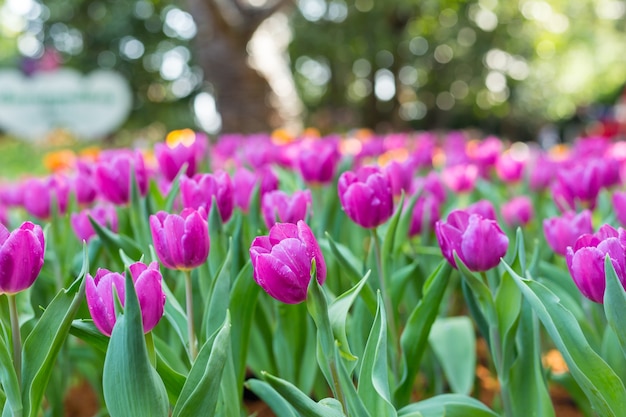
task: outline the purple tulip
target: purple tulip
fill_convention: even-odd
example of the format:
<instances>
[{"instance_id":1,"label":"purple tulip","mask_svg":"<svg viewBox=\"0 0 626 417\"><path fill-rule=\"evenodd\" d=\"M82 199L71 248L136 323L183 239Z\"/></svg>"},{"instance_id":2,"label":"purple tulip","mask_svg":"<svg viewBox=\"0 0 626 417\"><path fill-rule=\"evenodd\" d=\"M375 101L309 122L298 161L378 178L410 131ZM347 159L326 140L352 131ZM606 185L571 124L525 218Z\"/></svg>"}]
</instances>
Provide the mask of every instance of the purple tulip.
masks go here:
<instances>
[{"instance_id":1,"label":"purple tulip","mask_svg":"<svg viewBox=\"0 0 626 417\"><path fill-rule=\"evenodd\" d=\"M185 172L187 176L193 176L197 171L197 167L202 160L207 147L206 140L203 136L193 134L188 137L194 136L188 144L184 140L174 144L166 143L157 143L154 147L154 152L160 171L168 181L172 181L181 169L184 164L188 164Z\"/></svg>"},{"instance_id":2,"label":"purple tulip","mask_svg":"<svg viewBox=\"0 0 626 417\"><path fill-rule=\"evenodd\" d=\"M148 174L146 170L143 157L140 153L126 150L114 150L102 152L95 168L95 182L99 192L105 199L115 204L127 204L130 199L130 182L131 170L134 170L137 184L141 195L145 195L148 187Z\"/></svg>"},{"instance_id":3,"label":"purple tulip","mask_svg":"<svg viewBox=\"0 0 626 417\"><path fill-rule=\"evenodd\" d=\"M468 193L473 191L478 175L478 169L476 165L472 164L457 164L459 165L450 166L445 168L442 173L442 179L446 186L456 193Z\"/></svg>"},{"instance_id":4,"label":"purple tulip","mask_svg":"<svg viewBox=\"0 0 626 417\"><path fill-rule=\"evenodd\" d=\"M548 189L552 181L556 174L557 168L557 164L545 155L541 154L534 160L532 167L528 171L529 188L533 191L542 191Z\"/></svg>"},{"instance_id":5,"label":"purple tulip","mask_svg":"<svg viewBox=\"0 0 626 417\"><path fill-rule=\"evenodd\" d=\"M97 272L95 278L87 273L86 280L86 298L89 311L96 327L106 336L110 336L116 321L114 288L123 307L125 304L125 273L119 273L100 268ZM153 262L148 265L138 262L129 267L132 279L134 283L141 311L144 333L148 332L154 328L163 315L166 296L161 286L162 276L157 262Z\"/></svg>"},{"instance_id":6,"label":"purple tulip","mask_svg":"<svg viewBox=\"0 0 626 417\"><path fill-rule=\"evenodd\" d=\"M498 176L504 183L514 183L520 181L522 178L525 165L525 161L516 158L509 152L505 152L499 157L495 167Z\"/></svg>"},{"instance_id":7,"label":"purple tulip","mask_svg":"<svg viewBox=\"0 0 626 417\"><path fill-rule=\"evenodd\" d=\"M484 218L477 214L470 214L462 210L455 210L449 214L446 222L438 221L435 226L435 232L442 252L444 256L452 266L457 267L454 257L454 252L471 271L479 272L488 270L498 265L501 259L506 253L508 247L509 239L502 231L496 221Z\"/></svg>"},{"instance_id":8,"label":"purple tulip","mask_svg":"<svg viewBox=\"0 0 626 417\"><path fill-rule=\"evenodd\" d=\"M48 219L52 213L51 205L53 200L56 202L58 214L64 214L67 208L70 190L70 186L67 178L59 175L51 175L44 178L32 178L25 181L21 184L23 196L23 206L29 214L39 219Z\"/></svg>"},{"instance_id":9,"label":"purple tulip","mask_svg":"<svg viewBox=\"0 0 626 417\"><path fill-rule=\"evenodd\" d=\"M307 213L309 213L312 202L310 190L298 191L294 192L291 196L279 190L266 193L263 197L261 207L264 219L268 229L271 229L276 222L296 224L300 220L305 220Z\"/></svg>"},{"instance_id":10,"label":"purple tulip","mask_svg":"<svg viewBox=\"0 0 626 417\"><path fill-rule=\"evenodd\" d=\"M235 205L245 212L248 212L250 201L254 187L260 182L259 198L261 199L266 192L272 191L278 189L278 178L274 172L269 167L265 167L253 172L245 168L239 168L233 175L233 181Z\"/></svg>"},{"instance_id":11,"label":"purple tulip","mask_svg":"<svg viewBox=\"0 0 626 417\"><path fill-rule=\"evenodd\" d=\"M395 196L400 196L404 190L405 193L411 188L415 167L410 159L408 159L402 162L395 160L390 161L383 169L386 173L390 180L393 194Z\"/></svg>"},{"instance_id":12,"label":"purple tulip","mask_svg":"<svg viewBox=\"0 0 626 417\"><path fill-rule=\"evenodd\" d=\"M300 220L297 224L287 223L276 223L270 230L268 236L260 236L255 238L249 250L253 268L253 276L256 282L272 297L287 304L296 304L305 301L308 287L311 277L311 268L312 260L315 259L317 279L320 285L324 283L326 276L326 265L320 248L315 237L307 224Z\"/></svg>"},{"instance_id":13,"label":"purple tulip","mask_svg":"<svg viewBox=\"0 0 626 417\"><path fill-rule=\"evenodd\" d=\"M606 284L605 271L605 258L608 253L622 286L626 287L626 248L624 244L626 237L623 228L618 231L609 225L605 225L595 234L585 234L579 237L574 245L567 248L566 259L569 271L576 285L584 296L597 303L602 303Z\"/></svg>"},{"instance_id":14,"label":"purple tulip","mask_svg":"<svg viewBox=\"0 0 626 417\"><path fill-rule=\"evenodd\" d=\"M34 282L38 276L44 262L45 245L43 232L40 226L27 221L23 223L19 228L10 233L4 225L0 224L0 293L9 294L14 294L22 291L30 287Z\"/></svg>"},{"instance_id":15,"label":"purple tulip","mask_svg":"<svg viewBox=\"0 0 626 417\"><path fill-rule=\"evenodd\" d=\"M496 164L501 153L503 145L501 140L494 136L490 136L481 141L472 141L468 143L466 150L472 162L473 163L478 166L480 172L486 177L492 167Z\"/></svg>"},{"instance_id":16,"label":"purple tulip","mask_svg":"<svg viewBox=\"0 0 626 417\"><path fill-rule=\"evenodd\" d=\"M614 210L613 210L619 223L623 226L626 226L626 191L615 191L612 196L612 202Z\"/></svg>"},{"instance_id":17,"label":"purple tulip","mask_svg":"<svg viewBox=\"0 0 626 417\"><path fill-rule=\"evenodd\" d=\"M434 228L436 223L440 218L440 201L434 195L426 194L418 197L414 206L409 231L409 236L413 236L421 234L424 231L431 232Z\"/></svg>"},{"instance_id":18,"label":"purple tulip","mask_svg":"<svg viewBox=\"0 0 626 417\"><path fill-rule=\"evenodd\" d=\"M184 175L180 179L180 190L183 206L186 208L192 208L197 210L202 207L207 213L210 211L214 196L216 201L220 216L223 222L227 222L230 218L233 212L234 204L234 196L233 183L227 172L219 170L212 174L197 174L190 178Z\"/></svg>"},{"instance_id":19,"label":"purple tulip","mask_svg":"<svg viewBox=\"0 0 626 417\"><path fill-rule=\"evenodd\" d=\"M501 210L502 216L506 224L511 227L524 226L530 222L535 214L531 200L528 196L518 196L503 204Z\"/></svg>"},{"instance_id":20,"label":"purple tulip","mask_svg":"<svg viewBox=\"0 0 626 417\"><path fill-rule=\"evenodd\" d=\"M495 209L490 200L482 199L472 204L465 208L465 211L471 214L477 214L481 216L486 219L497 220L496 213Z\"/></svg>"},{"instance_id":21,"label":"purple tulip","mask_svg":"<svg viewBox=\"0 0 626 417\"><path fill-rule=\"evenodd\" d=\"M421 193L425 193L430 194L436 198L442 204L447 198L446 190L439 175L436 171L432 171L424 177L417 177L413 179L409 192L410 194Z\"/></svg>"},{"instance_id":22,"label":"purple tulip","mask_svg":"<svg viewBox=\"0 0 626 417\"><path fill-rule=\"evenodd\" d=\"M586 161L578 163L570 167L560 169L557 174L557 179L553 185L552 190L555 203L564 211L577 209L577 203L592 210L595 208L597 197L600 191L607 179L604 175L606 162L599 159L587 159Z\"/></svg>"},{"instance_id":23,"label":"purple tulip","mask_svg":"<svg viewBox=\"0 0 626 417\"><path fill-rule=\"evenodd\" d=\"M580 213L568 212L560 217L555 217L544 219L543 224L544 235L548 244L554 252L565 257L568 246L573 246L578 238L584 234L589 234L593 232L593 228L591 218L591 211L585 210Z\"/></svg>"},{"instance_id":24,"label":"purple tulip","mask_svg":"<svg viewBox=\"0 0 626 417\"><path fill-rule=\"evenodd\" d=\"M117 213L114 206L105 203L97 205L90 209L85 209L77 213L72 213L70 219L72 228L79 240L88 242L96 233L89 219L89 215L100 225L108 228L117 233L118 225Z\"/></svg>"},{"instance_id":25,"label":"purple tulip","mask_svg":"<svg viewBox=\"0 0 626 417\"><path fill-rule=\"evenodd\" d=\"M362 167L355 172L349 171L343 173L338 180L338 192L341 204L347 215L352 221L364 228L374 228L386 222L393 215L393 198L391 184L388 176L377 167L370 166L366 167Z\"/></svg>"},{"instance_id":26,"label":"purple tulip","mask_svg":"<svg viewBox=\"0 0 626 417\"><path fill-rule=\"evenodd\" d=\"M333 137L328 139L309 141L303 142L306 144L301 147L296 159L296 164L305 182L319 184L328 184L333 180L341 155L338 149L338 142Z\"/></svg>"},{"instance_id":27,"label":"purple tulip","mask_svg":"<svg viewBox=\"0 0 626 417\"><path fill-rule=\"evenodd\" d=\"M149 218L150 227L155 249L160 261L167 267L171 269L188 270L198 267L206 261L209 253L210 241L207 221L205 220L206 214L203 208L198 211L191 209L184 209L180 215L160 211Z\"/></svg>"},{"instance_id":28,"label":"purple tulip","mask_svg":"<svg viewBox=\"0 0 626 417\"><path fill-rule=\"evenodd\" d=\"M79 159L76 163L77 170L71 180L71 187L75 194L77 202L82 205L88 205L94 202L97 196L97 191L94 182L94 166L90 163Z\"/></svg>"}]
</instances>

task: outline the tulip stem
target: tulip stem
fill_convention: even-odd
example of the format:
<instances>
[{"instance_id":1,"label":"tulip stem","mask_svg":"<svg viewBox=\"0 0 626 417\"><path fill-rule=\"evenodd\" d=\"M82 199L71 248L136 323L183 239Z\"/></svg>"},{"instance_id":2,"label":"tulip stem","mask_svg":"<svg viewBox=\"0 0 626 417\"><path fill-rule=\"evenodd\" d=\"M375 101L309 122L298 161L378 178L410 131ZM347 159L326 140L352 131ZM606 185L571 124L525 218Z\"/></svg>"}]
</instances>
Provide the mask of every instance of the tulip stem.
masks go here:
<instances>
[{"instance_id":1,"label":"tulip stem","mask_svg":"<svg viewBox=\"0 0 626 417\"><path fill-rule=\"evenodd\" d=\"M185 270L186 307L188 330L189 348L189 352L192 362L195 361L197 354L196 338L195 336L193 314L193 292L192 283L191 270Z\"/></svg>"},{"instance_id":2,"label":"tulip stem","mask_svg":"<svg viewBox=\"0 0 626 417\"><path fill-rule=\"evenodd\" d=\"M386 282L385 269L382 264L382 259L381 246L378 239L377 228L370 229L371 230L378 273L380 289L382 294L391 340L393 340L396 347L396 353L399 358L400 352L399 339L397 331L395 317L392 306L392 301L386 287Z\"/></svg>"},{"instance_id":3,"label":"tulip stem","mask_svg":"<svg viewBox=\"0 0 626 417\"><path fill-rule=\"evenodd\" d=\"M16 298L16 294L7 294L9 305L9 310L12 333L13 355L13 360L18 383L21 383L21 369L22 365L21 363L22 359L21 352L21 337L18 313Z\"/></svg>"}]
</instances>

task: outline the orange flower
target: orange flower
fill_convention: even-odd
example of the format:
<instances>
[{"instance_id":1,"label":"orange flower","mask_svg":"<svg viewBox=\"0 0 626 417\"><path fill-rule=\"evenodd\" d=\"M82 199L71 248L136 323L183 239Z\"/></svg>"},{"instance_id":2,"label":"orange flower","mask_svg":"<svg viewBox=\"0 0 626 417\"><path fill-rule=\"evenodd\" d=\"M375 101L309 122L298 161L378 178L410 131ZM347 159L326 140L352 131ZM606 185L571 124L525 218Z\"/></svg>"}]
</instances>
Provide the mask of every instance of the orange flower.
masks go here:
<instances>
[{"instance_id":1,"label":"orange flower","mask_svg":"<svg viewBox=\"0 0 626 417\"><path fill-rule=\"evenodd\" d=\"M50 152L44 155L43 160L43 164L48 170L53 172L57 172L69 169L73 167L75 163L76 157L74 151L66 149L62 150Z\"/></svg>"}]
</instances>

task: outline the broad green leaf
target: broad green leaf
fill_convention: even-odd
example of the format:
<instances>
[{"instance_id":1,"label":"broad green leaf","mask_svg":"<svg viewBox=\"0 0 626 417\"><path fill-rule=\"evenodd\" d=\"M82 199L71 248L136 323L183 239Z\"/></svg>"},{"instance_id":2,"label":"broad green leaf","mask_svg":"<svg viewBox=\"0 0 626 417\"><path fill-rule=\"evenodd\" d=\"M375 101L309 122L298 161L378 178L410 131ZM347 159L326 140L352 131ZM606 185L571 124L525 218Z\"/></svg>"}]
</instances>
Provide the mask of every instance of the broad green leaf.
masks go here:
<instances>
[{"instance_id":1,"label":"broad green leaf","mask_svg":"<svg viewBox=\"0 0 626 417\"><path fill-rule=\"evenodd\" d=\"M459 257L455 251L454 256L455 262L461 275L473 293L480 308L488 323L497 323L497 314L492 294L489 288L480 276L477 276L475 272L470 271Z\"/></svg>"},{"instance_id":2,"label":"broad green leaf","mask_svg":"<svg viewBox=\"0 0 626 417\"><path fill-rule=\"evenodd\" d=\"M442 260L426 281L423 290L423 297L411 313L400 338L402 353L402 375L394 393L395 404L405 405L409 402L415 379L419 370L422 357L428 341L428 337L431 327L437 316L448 282L452 268L446 260Z\"/></svg>"},{"instance_id":3,"label":"broad green leaf","mask_svg":"<svg viewBox=\"0 0 626 417\"><path fill-rule=\"evenodd\" d=\"M130 204L128 207L131 227L135 240L142 249L146 250L150 244L152 239L148 220L149 216L149 213L146 207L146 199L142 197L140 192L135 170L134 168L130 170L130 184L129 188L130 192Z\"/></svg>"},{"instance_id":4,"label":"broad green leaf","mask_svg":"<svg viewBox=\"0 0 626 417\"><path fill-rule=\"evenodd\" d=\"M369 277L370 271L353 287L332 301L328 308L328 312L331 325L335 337L339 343L340 352L347 360L357 360L350 351L346 331L346 323L349 311Z\"/></svg>"},{"instance_id":5,"label":"broad green leaf","mask_svg":"<svg viewBox=\"0 0 626 417\"><path fill-rule=\"evenodd\" d=\"M218 415L226 417L242 415L242 404L241 397L243 390L243 386L239 386L238 383L232 356L232 349L227 352L228 356L225 365L220 386L220 395L218 405Z\"/></svg>"},{"instance_id":6,"label":"broad green leaf","mask_svg":"<svg viewBox=\"0 0 626 417\"><path fill-rule=\"evenodd\" d=\"M21 387L24 416L35 417L39 415L40 408L44 393L44 389L47 385L54 367L57 356L68 335L74 317L84 299L85 289L85 275L89 269L86 245L83 245L83 266L77 278L68 290L60 290L56 296L48 306L35 326L24 342L22 353L22 380Z\"/></svg>"},{"instance_id":7,"label":"broad green leaf","mask_svg":"<svg viewBox=\"0 0 626 417\"><path fill-rule=\"evenodd\" d=\"M395 233L395 241L393 246L395 251L394 255L398 254L401 248L403 243L407 241L412 220L414 207L418 198L421 194L421 192L417 192L411 196L407 204L403 207L400 205L398 205L398 210L402 211ZM404 193L403 198L404 200Z\"/></svg>"},{"instance_id":8,"label":"broad green leaf","mask_svg":"<svg viewBox=\"0 0 626 417\"><path fill-rule=\"evenodd\" d=\"M385 307L379 291L378 298L378 306L377 313L374 320L361 363L357 393L372 416L386 416L390 417L396 415L396 411L391 402L389 384L389 370L387 358L387 320L385 312Z\"/></svg>"},{"instance_id":9,"label":"broad green leaf","mask_svg":"<svg viewBox=\"0 0 626 417\"><path fill-rule=\"evenodd\" d=\"M539 417L555 417L555 412L549 392L541 357L540 335L538 321L527 301L522 306L517 332L516 343L517 356L510 369L508 377L509 381L509 389L512 407L518 417L532 416Z\"/></svg>"},{"instance_id":10,"label":"broad green leaf","mask_svg":"<svg viewBox=\"0 0 626 417\"><path fill-rule=\"evenodd\" d=\"M167 392L169 403L174 404L177 402L186 380L186 377L172 368L169 363L165 360L161 351L157 348L156 355L157 353L156 369L163 382L164 385Z\"/></svg>"},{"instance_id":11,"label":"broad green leaf","mask_svg":"<svg viewBox=\"0 0 626 417\"><path fill-rule=\"evenodd\" d=\"M172 417L193 417L214 415L219 396L223 372L230 348L230 333L231 323L228 313L225 320L215 337L209 338L200 351L193 365L173 411Z\"/></svg>"},{"instance_id":12,"label":"broad green leaf","mask_svg":"<svg viewBox=\"0 0 626 417\"><path fill-rule=\"evenodd\" d=\"M626 407L626 389L623 383L619 378L600 356L591 348L578 323L570 311L564 308L558 297L542 284L536 281L520 277L503 261L502 263L511 274L527 300L543 324L556 346L563 356L571 373L590 400L594 409L600 416L605 417L620 415Z\"/></svg>"},{"instance_id":13,"label":"broad green leaf","mask_svg":"<svg viewBox=\"0 0 626 417\"><path fill-rule=\"evenodd\" d=\"M282 378L294 383L297 382L297 374L300 367L305 365L301 362L306 362L310 363L315 361L302 361L302 354L305 348L308 326L314 324L309 319L305 304L290 305L273 301L275 308L275 329L272 339L272 351L276 359L277 371Z\"/></svg>"},{"instance_id":14,"label":"broad green leaf","mask_svg":"<svg viewBox=\"0 0 626 417\"><path fill-rule=\"evenodd\" d=\"M94 230L102 242L108 254L121 264L123 263L119 256L119 250L122 250L133 259L139 259L143 253L137 244L130 238L124 235L115 233L108 229L103 227L89 215L89 219Z\"/></svg>"},{"instance_id":15,"label":"broad green leaf","mask_svg":"<svg viewBox=\"0 0 626 417\"><path fill-rule=\"evenodd\" d=\"M287 400L280 395L273 387L266 382L256 379L251 379L246 382L247 389L249 389L261 399L262 399L264 403L268 405L276 416L277 417L300 417Z\"/></svg>"},{"instance_id":16,"label":"broad green leaf","mask_svg":"<svg viewBox=\"0 0 626 417\"><path fill-rule=\"evenodd\" d=\"M501 416L490 409L484 404L477 400L471 397L459 394L443 394L406 406L398 411L398 417L415 417L419 416L426 417L499 417Z\"/></svg>"},{"instance_id":17,"label":"broad green leaf","mask_svg":"<svg viewBox=\"0 0 626 417\"><path fill-rule=\"evenodd\" d=\"M402 214L404 203L404 192L398 204L394 214L388 222L382 245L382 253L386 255L390 255L395 252L394 246L396 239L396 234L401 214ZM385 276L388 276L390 264L387 262L394 258L390 256L383 256L381 260Z\"/></svg>"},{"instance_id":18,"label":"broad green leaf","mask_svg":"<svg viewBox=\"0 0 626 417\"><path fill-rule=\"evenodd\" d=\"M216 271L217 275L213 277L210 293L206 300L204 307L204 315L202 325L202 336L205 338L212 334L218 329L225 319L227 310L229 308L231 285L230 265L232 253L232 242L229 243L229 249L222 258L222 262L220 266Z\"/></svg>"},{"instance_id":19,"label":"broad green leaf","mask_svg":"<svg viewBox=\"0 0 626 417\"><path fill-rule=\"evenodd\" d=\"M5 343L3 338L0 338L0 383L6 397L5 410L3 415L8 413L8 415L18 417L22 415L23 408L20 387L15 370L11 353L9 349Z\"/></svg>"},{"instance_id":20,"label":"broad green leaf","mask_svg":"<svg viewBox=\"0 0 626 417\"><path fill-rule=\"evenodd\" d=\"M335 409L337 408L327 406L322 403L317 403L306 394L301 391L294 385L283 379L271 375L267 373L262 373L263 379L271 386L304 417L343 417L343 413Z\"/></svg>"},{"instance_id":21,"label":"broad green leaf","mask_svg":"<svg viewBox=\"0 0 626 417\"><path fill-rule=\"evenodd\" d=\"M626 358L626 292L616 273L613 265L607 253L605 261L606 287L604 295L604 308L607 320L610 326L613 330L624 354Z\"/></svg>"},{"instance_id":22,"label":"broad green leaf","mask_svg":"<svg viewBox=\"0 0 626 417\"><path fill-rule=\"evenodd\" d=\"M476 357L474 328L471 320L464 316L440 318L433 323L429 337L429 343L444 371L447 380L454 393L470 395L473 388L476 368Z\"/></svg>"},{"instance_id":23,"label":"broad green leaf","mask_svg":"<svg viewBox=\"0 0 626 417\"><path fill-rule=\"evenodd\" d=\"M166 297L167 302L165 303L164 310L164 316L178 336L184 347L188 342L187 316L184 310L168 286L164 278L162 281L162 287Z\"/></svg>"},{"instance_id":24,"label":"broad green leaf","mask_svg":"<svg viewBox=\"0 0 626 417\"><path fill-rule=\"evenodd\" d=\"M112 332L104 363L103 374L103 390L105 403L111 417L167 417L169 413L169 405L166 389L159 375L150 363L144 333L139 303L130 272L127 270L125 277L125 294L124 313L118 316Z\"/></svg>"}]
</instances>

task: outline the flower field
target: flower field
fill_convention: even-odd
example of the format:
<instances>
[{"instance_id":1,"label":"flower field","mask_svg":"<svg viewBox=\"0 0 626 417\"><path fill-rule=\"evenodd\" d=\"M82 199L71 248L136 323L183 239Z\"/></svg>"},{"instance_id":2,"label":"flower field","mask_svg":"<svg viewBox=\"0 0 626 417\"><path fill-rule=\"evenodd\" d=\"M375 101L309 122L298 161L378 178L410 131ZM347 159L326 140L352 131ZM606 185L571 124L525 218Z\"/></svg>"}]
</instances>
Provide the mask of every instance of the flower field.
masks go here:
<instances>
[{"instance_id":1,"label":"flower field","mask_svg":"<svg viewBox=\"0 0 626 417\"><path fill-rule=\"evenodd\" d=\"M254 413L243 397L256 396L275 416L366 417L564 416L554 394L564 395L578 416L621 416L626 408L626 291L626 143L615 138L587 137L550 149L462 132L417 132L376 135L366 130L323 136L310 129L297 138L286 134L226 135L210 140L206 135L188 130L173 132L152 147L57 152L47 156L47 174L8 176L0 181L0 291L0 355L3 416L68 415L66 400L77 387L88 387L98 401L93 415L119 417L248 416Z\"/></svg>"}]
</instances>

